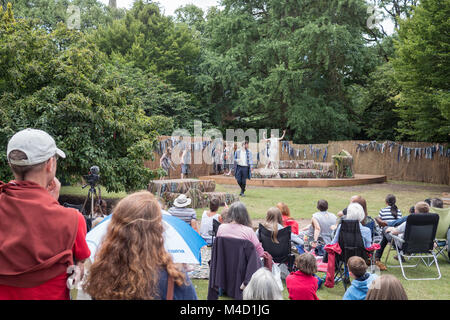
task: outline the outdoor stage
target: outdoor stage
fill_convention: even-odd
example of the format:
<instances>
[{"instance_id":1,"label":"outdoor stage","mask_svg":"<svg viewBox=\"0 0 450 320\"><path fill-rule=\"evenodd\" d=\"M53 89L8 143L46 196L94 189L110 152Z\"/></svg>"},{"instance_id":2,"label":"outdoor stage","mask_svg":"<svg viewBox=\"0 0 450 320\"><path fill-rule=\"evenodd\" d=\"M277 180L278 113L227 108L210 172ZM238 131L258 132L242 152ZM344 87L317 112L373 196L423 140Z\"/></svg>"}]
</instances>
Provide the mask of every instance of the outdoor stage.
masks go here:
<instances>
[{"instance_id":1,"label":"outdoor stage","mask_svg":"<svg viewBox=\"0 0 450 320\"><path fill-rule=\"evenodd\" d=\"M338 179L332 178L291 178L293 179L285 178L252 178L251 180L247 180L247 186L281 187L329 187L352 186L369 184L382 183L387 181L386 175L355 174L355 178L342 178ZM199 180L214 180L216 184L220 184L237 185L234 176L212 175L207 176L200 176Z\"/></svg>"}]
</instances>

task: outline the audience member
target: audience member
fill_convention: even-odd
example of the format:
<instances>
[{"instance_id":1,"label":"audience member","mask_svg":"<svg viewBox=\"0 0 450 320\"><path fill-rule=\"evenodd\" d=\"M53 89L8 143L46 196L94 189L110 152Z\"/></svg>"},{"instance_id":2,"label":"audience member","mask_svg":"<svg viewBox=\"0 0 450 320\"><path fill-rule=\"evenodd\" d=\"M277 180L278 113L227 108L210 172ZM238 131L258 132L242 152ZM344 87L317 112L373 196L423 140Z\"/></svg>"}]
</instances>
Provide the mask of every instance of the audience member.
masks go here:
<instances>
[{"instance_id":1,"label":"audience member","mask_svg":"<svg viewBox=\"0 0 450 320\"><path fill-rule=\"evenodd\" d=\"M169 208L168 213L184 221L190 225L193 229L199 232L198 227L196 213L194 209L188 207L191 203L191 199L186 197L187 196L183 194L181 194L174 200L173 207Z\"/></svg>"},{"instance_id":2,"label":"audience member","mask_svg":"<svg viewBox=\"0 0 450 320\"><path fill-rule=\"evenodd\" d=\"M262 257L264 253L264 250L255 233L253 230L251 221L247 210L245 206L242 202L234 202L229 208L227 218L228 223L223 223L220 225L216 237L228 237L241 239L245 239L251 241L254 245L257 252L260 257Z\"/></svg>"},{"instance_id":3,"label":"audience member","mask_svg":"<svg viewBox=\"0 0 450 320\"><path fill-rule=\"evenodd\" d=\"M281 211L283 224L284 227L288 226L292 226L291 227L292 232L298 235L299 233L299 226L297 221L291 217L289 208L285 203L281 202L277 204L278 209Z\"/></svg>"},{"instance_id":4,"label":"audience member","mask_svg":"<svg viewBox=\"0 0 450 320\"><path fill-rule=\"evenodd\" d=\"M380 227L393 226L399 225L399 224L403 223L406 217L402 217L402 213L400 209L396 205L396 197L391 194L387 194L385 201L388 206L380 210L379 216L375 218L376 221Z\"/></svg>"},{"instance_id":5,"label":"audience member","mask_svg":"<svg viewBox=\"0 0 450 320\"><path fill-rule=\"evenodd\" d=\"M377 277L377 275L366 272L368 267L363 258L356 256L354 256L349 258L347 263L349 271L350 276L354 279L351 284L351 285L346 291L343 297L343 300L364 300L370 285Z\"/></svg>"},{"instance_id":6,"label":"audience member","mask_svg":"<svg viewBox=\"0 0 450 320\"><path fill-rule=\"evenodd\" d=\"M262 267L255 272L252 276L248 284L243 291L243 300L283 300L282 293L279 288L275 278L272 273L266 268Z\"/></svg>"},{"instance_id":7,"label":"audience member","mask_svg":"<svg viewBox=\"0 0 450 320\"><path fill-rule=\"evenodd\" d=\"M289 293L289 299L294 300L319 300L316 293L319 287L319 279L314 275L317 271L317 265L315 257L309 253L304 253L296 257L295 264L298 270L294 272L287 276L286 281L286 286Z\"/></svg>"},{"instance_id":8,"label":"audience member","mask_svg":"<svg viewBox=\"0 0 450 320\"><path fill-rule=\"evenodd\" d=\"M65 158L64 152L57 148L54 139L43 130L26 129L17 133L9 140L6 157L15 179L7 183L0 182L0 232L2 240L0 254L0 299L15 300L69 300L68 277L67 269L76 263L83 275L83 262L91 255L85 240L86 230L85 219L79 211L61 206L57 201L61 185L55 176L58 158Z\"/></svg>"},{"instance_id":9,"label":"audience member","mask_svg":"<svg viewBox=\"0 0 450 320\"><path fill-rule=\"evenodd\" d=\"M358 203L362 206L364 210L365 216L364 220L360 223L364 226L368 227L371 231L372 235L375 233L375 222L369 215L368 217L367 205L366 201L362 196L358 195L353 195L350 200L350 203ZM337 220L337 224L335 226L331 226L334 231L341 222L343 218L344 219L345 219L347 212L347 208L345 208L337 214L338 216Z\"/></svg>"},{"instance_id":10,"label":"audience member","mask_svg":"<svg viewBox=\"0 0 450 320\"><path fill-rule=\"evenodd\" d=\"M384 230L384 234L387 242L390 242L393 238L389 236L391 235L396 235L401 238L403 238L404 233L406 229L406 227L407 221L403 222L403 223L396 227L388 227ZM420 213L429 213L430 209L429 205L425 202L421 201L415 204L415 214ZM396 244L398 248L399 248L403 247L401 243L396 241Z\"/></svg>"},{"instance_id":11,"label":"audience member","mask_svg":"<svg viewBox=\"0 0 450 320\"><path fill-rule=\"evenodd\" d=\"M94 299L101 300L106 299L110 300L121 299L125 300L152 299L196 300L197 296L195 290L186 273L178 269L174 263L171 256L164 247L162 215L159 204L153 195L145 190L130 195L121 200L116 207L103 242L90 269L86 282L83 286L84 291ZM173 292L173 297L168 296L168 292Z\"/></svg>"},{"instance_id":12,"label":"audience member","mask_svg":"<svg viewBox=\"0 0 450 320\"><path fill-rule=\"evenodd\" d=\"M312 224L309 231L309 236L314 239L311 243L312 248L316 248L319 240L325 244L329 244L332 240L332 235L333 231L332 228L336 223L336 216L332 213L328 213L328 202L325 200L319 200L317 203L317 208L319 212L314 213L312 217Z\"/></svg>"},{"instance_id":13,"label":"audience member","mask_svg":"<svg viewBox=\"0 0 450 320\"><path fill-rule=\"evenodd\" d=\"M444 204L442 200L438 198L433 198L431 202L431 206L429 207L436 208L444 208Z\"/></svg>"},{"instance_id":14,"label":"audience member","mask_svg":"<svg viewBox=\"0 0 450 320\"><path fill-rule=\"evenodd\" d=\"M210 202L210 210L205 210L203 213L200 228L200 234L203 238L208 244L211 244L212 240L213 223L213 219L219 221L220 216L218 212L219 207L220 203L219 199L215 198L213 198Z\"/></svg>"},{"instance_id":15,"label":"audience member","mask_svg":"<svg viewBox=\"0 0 450 320\"><path fill-rule=\"evenodd\" d=\"M365 216L363 207L358 203L351 203L347 208L347 213L346 220L355 220L359 221L361 235L363 239L364 245L368 249L372 244L372 235L371 230L367 227L364 226L360 223L364 220ZM336 230L336 233L334 238L330 244L336 244L339 240L339 234L341 225L340 224Z\"/></svg>"},{"instance_id":16,"label":"audience member","mask_svg":"<svg viewBox=\"0 0 450 320\"><path fill-rule=\"evenodd\" d=\"M271 207L267 212L265 221L262 224L266 229L272 232L272 242L279 243L277 237L278 231L284 228L282 224L282 215L280 210L276 207ZM299 236L291 232L291 241L296 245L303 245L303 240ZM257 238L259 235L259 228L256 232Z\"/></svg>"},{"instance_id":17,"label":"audience member","mask_svg":"<svg viewBox=\"0 0 450 320\"><path fill-rule=\"evenodd\" d=\"M367 293L365 300L409 300L406 293L401 283L396 277L392 275L387 274L379 277L372 282L370 288Z\"/></svg>"}]
</instances>

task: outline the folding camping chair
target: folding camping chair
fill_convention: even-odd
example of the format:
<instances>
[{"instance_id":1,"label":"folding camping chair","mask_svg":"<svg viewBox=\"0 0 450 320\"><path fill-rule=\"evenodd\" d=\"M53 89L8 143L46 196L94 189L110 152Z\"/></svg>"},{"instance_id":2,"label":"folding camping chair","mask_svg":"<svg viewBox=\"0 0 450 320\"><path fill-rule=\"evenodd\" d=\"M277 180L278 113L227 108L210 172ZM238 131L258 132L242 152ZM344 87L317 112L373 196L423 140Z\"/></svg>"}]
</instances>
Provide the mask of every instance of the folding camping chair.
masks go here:
<instances>
[{"instance_id":1,"label":"folding camping chair","mask_svg":"<svg viewBox=\"0 0 450 320\"><path fill-rule=\"evenodd\" d=\"M285 263L290 273L292 272L295 259L295 255L291 253L291 227L289 226L279 230L277 235L277 239L280 243L274 243L272 240L272 231L268 230L261 224L259 224L259 228L258 237L265 251L266 251L271 255L274 262L277 263Z\"/></svg>"},{"instance_id":2,"label":"folding camping chair","mask_svg":"<svg viewBox=\"0 0 450 320\"><path fill-rule=\"evenodd\" d=\"M386 266L389 254L393 246L395 247L398 257L399 265L390 265L387 267L400 267L402 271L403 277L407 280L437 280L441 278L441 274L436 255L433 250L435 237L439 219L439 215L432 213L426 213L422 214L411 214L406 221L406 227L403 238L396 235L389 235L393 238L390 243L390 247L385 262ZM414 258L419 259L428 267L435 263L438 271L438 278L409 278L406 276L404 268L412 268L417 267L418 263L414 265L407 265L403 264L403 257L409 260ZM433 259L431 263L429 259Z\"/></svg>"},{"instance_id":3,"label":"folding camping chair","mask_svg":"<svg viewBox=\"0 0 450 320\"><path fill-rule=\"evenodd\" d=\"M362 258L366 261L370 260L370 269L372 274L374 272L375 260L375 256L373 252L365 248L359 225L359 221L355 220L350 220L344 219L341 223L339 234L338 242L342 252L342 253L336 256L335 282L343 281L345 291L350 283L349 274L347 268L347 262L350 257L354 256L358 256Z\"/></svg>"},{"instance_id":4,"label":"folding camping chair","mask_svg":"<svg viewBox=\"0 0 450 320\"><path fill-rule=\"evenodd\" d=\"M213 220L213 228L211 232L210 230L211 238L211 244L207 246L210 247L213 245L213 244L215 236L216 237L218 229L221 224L220 222L214 219Z\"/></svg>"},{"instance_id":5,"label":"folding camping chair","mask_svg":"<svg viewBox=\"0 0 450 320\"><path fill-rule=\"evenodd\" d=\"M450 230L449 232L450 224L450 207L446 208L438 208L432 207L429 212L435 213L439 215L439 221L438 226L436 231L435 242L436 246L434 250L437 256L442 255L450 263L450 249L448 244L450 236Z\"/></svg>"}]
</instances>

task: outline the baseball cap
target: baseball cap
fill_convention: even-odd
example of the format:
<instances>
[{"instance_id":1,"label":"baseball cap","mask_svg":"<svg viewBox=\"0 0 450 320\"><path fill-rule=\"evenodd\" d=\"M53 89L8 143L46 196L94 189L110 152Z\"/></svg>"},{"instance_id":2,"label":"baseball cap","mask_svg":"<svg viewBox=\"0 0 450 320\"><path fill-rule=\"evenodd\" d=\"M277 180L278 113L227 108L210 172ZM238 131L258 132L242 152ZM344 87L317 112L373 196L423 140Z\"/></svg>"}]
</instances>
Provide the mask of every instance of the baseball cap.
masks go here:
<instances>
[{"instance_id":1,"label":"baseball cap","mask_svg":"<svg viewBox=\"0 0 450 320\"><path fill-rule=\"evenodd\" d=\"M56 144L53 138L47 133L41 130L28 128L18 132L9 140L7 148L7 156L10 163L14 165L23 166L29 166L45 162L56 154L62 158L66 157L64 152L56 147ZM9 153L14 150L18 150L23 152L27 155L27 160L9 160Z\"/></svg>"}]
</instances>

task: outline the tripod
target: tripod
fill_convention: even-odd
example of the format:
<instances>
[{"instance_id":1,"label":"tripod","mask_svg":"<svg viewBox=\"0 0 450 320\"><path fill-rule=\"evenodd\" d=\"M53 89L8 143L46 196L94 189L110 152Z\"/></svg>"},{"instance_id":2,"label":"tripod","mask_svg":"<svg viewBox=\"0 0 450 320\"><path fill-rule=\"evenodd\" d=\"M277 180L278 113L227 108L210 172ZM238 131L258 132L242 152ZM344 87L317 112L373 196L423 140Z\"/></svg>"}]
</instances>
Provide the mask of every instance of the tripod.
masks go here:
<instances>
[{"instance_id":1,"label":"tripod","mask_svg":"<svg viewBox=\"0 0 450 320\"><path fill-rule=\"evenodd\" d=\"M91 184L90 183L90 188L88 192L88 194L84 202L83 206L81 210L82 213L85 214L85 207L88 200L90 199L91 204L89 218L91 219L93 218L94 208L94 198L96 199L100 213L103 215L102 209L100 204L101 202L101 190L99 186L98 189L98 197L95 185ZM81 187L83 189L89 185L87 184Z\"/></svg>"}]
</instances>

